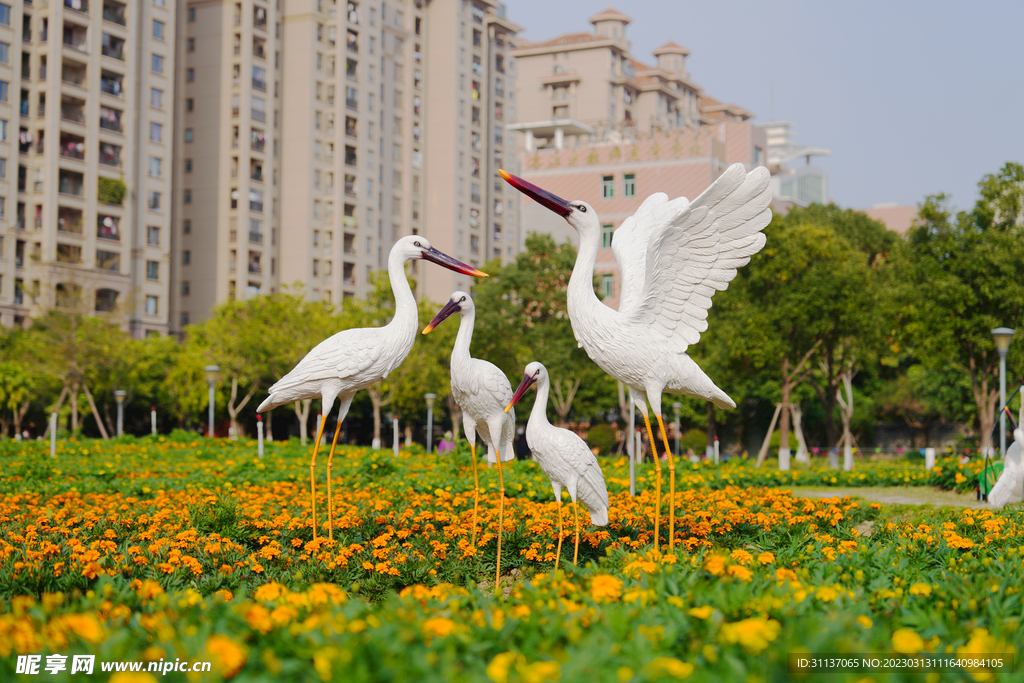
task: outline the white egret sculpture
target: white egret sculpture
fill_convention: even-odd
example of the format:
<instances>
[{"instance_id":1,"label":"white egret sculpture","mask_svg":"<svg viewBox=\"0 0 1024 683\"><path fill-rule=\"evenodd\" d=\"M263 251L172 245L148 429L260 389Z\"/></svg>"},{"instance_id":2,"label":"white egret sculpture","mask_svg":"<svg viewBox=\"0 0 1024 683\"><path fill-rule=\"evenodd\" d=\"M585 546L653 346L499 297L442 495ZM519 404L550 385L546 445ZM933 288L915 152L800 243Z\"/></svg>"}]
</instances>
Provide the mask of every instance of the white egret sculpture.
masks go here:
<instances>
[{"instance_id":1,"label":"white egret sculpture","mask_svg":"<svg viewBox=\"0 0 1024 683\"><path fill-rule=\"evenodd\" d=\"M333 502L331 496L331 467L341 425L349 409L355 393L386 377L405 360L415 340L418 324L416 303L404 271L404 262L415 259L424 259L459 273L480 277L486 274L433 248L424 237L414 235L401 238L394 245L388 258L388 271L395 300L395 314L391 322L381 328L358 328L341 331L318 344L287 374L270 388L269 395L256 410L262 412L290 402L322 397L323 415L315 443L311 463L311 510L314 541L317 533L315 500L315 475L316 459L324 428L336 398L340 398L340 409L327 467L329 534L333 540Z\"/></svg>"},{"instance_id":2,"label":"white egret sculpture","mask_svg":"<svg viewBox=\"0 0 1024 683\"><path fill-rule=\"evenodd\" d=\"M655 506L655 549L659 542L661 469L647 408L648 399L657 418L665 450L671 453L661 413L662 391L706 399L723 408L735 408L735 402L704 373L685 352L707 328L707 314L714 292L725 289L741 267L766 244L762 231L771 221L769 171L761 166L746 174L742 164L734 164L692 203L683 197L671 200L663 193L652 194L614 233L612 248L622 276L620 303L617 311L601 303L593 289L593 273L601 237L601 225L594 209L587 202L565 200L518 177L499 170L506 181L548 209L562 216L579 234L580 246L567 291L568 314L577 340L597 366L629 387L632 400L642 412L652 448L658 481ZM669 552L674 549L675 463L670 456Z\"/></svg>"},{"instance_id":3,"label":"white egret sculpture","mask_svg":"<svg viewBox=\"0 0 1024 683\"><path fill-rule=\"evenodd\" d=\"M457 404L462 408L465 432L470 445L474 471L474 504L472 540L475 546L479 489L475 444L477 433L486 445L488 462L497 464L499 479L499 510L497 550L496 590L500 579L504 490L501 462L514 459L513 441L515 433L515 414L506 414L504 409L513 394L510 383L504 374L495 366L489 362L471 357L470 350L475 320L475 305L469 294L456 290L450 300L424 329L422 334L427 334L438 325L456 312L461 313L461 322L451 355L451 389Z\"/></svg>"},{"instance_id":4,"label":"white egret sculpture","mask_svg":"<svg viewBox=\"0 0 1024 683\"><path fill-rule=\"evenodd\" d=\"M1003 508L1008 504L1021 502L1024 497L1024 445L1024 431L1015 424L1009 410L1005 409L1012 425L1014 441L1007 450L1004 459L1004 469L988 494L988 501L991 508ZM1021 425L1024 426L1024 402L1023 400L1019 417Z\"/></svg>"},{"instance_id":5,"label":"white egret sculpture","mask_svg":"<svg viewBox=\"0 0 1024 683\"><path fill-rule=\"evenodd\" d=\"M551 482L558 506L559 530L555 567L559 565L563 528L561 493L563 487L567 490L574 505L575 544L573 563L577 562L580 530L577 499L587 505L593 525L604 526L608 524L609 497L603 474L596 457L584 440L572 431L551 425L546 414L550 383L546 368L539 362L532 362L525 367L524 377L505 410L510 410L533 384L537 383L537 396L527 424L526 439L534 457Z\"/></svg>"}]
</instances>

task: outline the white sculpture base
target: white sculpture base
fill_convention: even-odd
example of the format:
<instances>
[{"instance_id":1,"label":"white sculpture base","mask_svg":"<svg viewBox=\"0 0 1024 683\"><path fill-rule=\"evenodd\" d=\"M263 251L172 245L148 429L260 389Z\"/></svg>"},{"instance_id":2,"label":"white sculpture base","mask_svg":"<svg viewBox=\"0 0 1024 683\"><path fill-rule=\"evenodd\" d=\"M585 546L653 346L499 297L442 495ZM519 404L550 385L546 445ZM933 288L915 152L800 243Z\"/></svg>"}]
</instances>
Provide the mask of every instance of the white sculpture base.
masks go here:
<instances>
[{"instance_id":1,"label":"white sculpture base","mask_svg":"<svg viewBox=\"0 0 1024 683\"><path fill-rule=\"evenodd\" d=\"M852 471L853 467L853 454L851 446L844 446L844 462L843 469L846 471Z\"/></svg>"},{"instance_id":2,"label":"white sculpture base","mask_svg":"<svg viewBox=\"0 0 1024 683\"><path fill-rule=\"evenodd\" d=\"M835 469L839 469L839 462L838 453L834 451L830 451L828 455L829 463L830 467Z\"/></svg>"},{"instance_id":3,"label":"white sculpture base","mask_svg":"<svg viewBox=\"0 0 1024 683\"><path fill-rule=\"evenodd\" d=\"M786 471L790 470L791 464L790 462L791 458L791 450L787 448L785 449L780 448L778 458L779 456L779 467L780 471Z\"/></svg>"}]
</instances>

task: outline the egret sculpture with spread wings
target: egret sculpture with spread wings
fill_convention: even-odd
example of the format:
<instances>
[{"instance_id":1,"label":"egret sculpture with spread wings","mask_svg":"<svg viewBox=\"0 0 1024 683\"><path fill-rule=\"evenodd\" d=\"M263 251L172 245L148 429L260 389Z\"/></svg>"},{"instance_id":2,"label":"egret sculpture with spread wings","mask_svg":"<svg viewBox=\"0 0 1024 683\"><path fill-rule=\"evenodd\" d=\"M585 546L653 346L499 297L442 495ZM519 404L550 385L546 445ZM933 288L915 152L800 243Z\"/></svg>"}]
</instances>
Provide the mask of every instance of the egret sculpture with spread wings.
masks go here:
<instances>
[{"instance_id":1,"label":"egret sculpture with spread wings","mask_svg":"<svg viewBox=\"0 0 1024 683\"><path fill-rule=\"evenodd\" d=\"M742 164L734 164L692 203L682 197L670 201L665 193L652 194L613 234L612 248L622 276L620 303L617 311L601 303L593 290L593 274L601 236L601 225L594 209L587 202L565 200L522 179L500 170L506 181L548 209L562 216L579 234L580 247L568 286L567 305L576 340L602 369L629 387L632 400L642 412L652 448L655 442L647 410L648 399L657 418L665 450L671 453L661 414L662 391L703 398L722 408L735 408L735 402L704 373L685 352L707 328L707 314L714 292L725 289L743 265L766 244L762 231L771 220L769 171L761 166L746 174ZM674 548L674 500L675 462L669 457L670 487L669 550ZM654 455L658 482L655 507L655 547L659 541L661 468L658 456Z\"/></svg>"},{"instance_id":2,"label":"egret sculpture with spread wings","mask_svg":"<svg viewBox=\"0 0 1024 683\"><path fill-rule=\"evenodd\" d=\"M552 426L548 420L546 414L550 383L546 369L540 362L532 362L525 367L524 377L505 410L510 410L533 384L537 383L537 395L526 429L527 442L536 460L551 482L558 506L559 534L555 564L556 570L559 562L563 530L561 491L563 487L568 491L574 506L575 541L573 563L578 561L579 525L577 500L581 500L588 508L592 523L598 526L608 525L609 496L602 471L595 455L580 436L569 430Z\"/></svg>"},{"instance_id":3,"label":"egret sculpture with spread wings","mask_svg":"<svg viewBox=\"0 0 1024 683\"><path fill-rule=\"evenodd\" d=\"M488 462L497 464L499 479L499 508L496 580L495 587L497 591L500 577L504 490L501 462L515 458L512 444L515 433L515 412L506 414L505 407L513 395L510 382L498 368L489 362L471 357L470 350L475 320L475 305L469 294L456 290L448 302L423 331L425 335L456 312L461 313L461 322L451 356L451 386L454 398L463 411L463 419L467 438L470 444L474 471L474 487L473 542L475 546L479 492L479 486L475 448L476 434L480 435L487 447Z\"/></svg>"},{"instance_id":4,"label":"egret sculpture with spread wings","mask_svg":"<svg viewBox=\"0 0 1024 683\"><path fill-rule=\"evenodd\" d=\"M395 301L395 315L390 323L380 328L358 328L341 331L318 344L287 375L271 386L268 396L256 410L261 412L295 401L322 397L323 419L319 427L311 461L311 510L314 541L317 533L315 505L315 473L316 459L326 420L332 409L335 399L340 397L340 410L327 467L329 535L333 540L333 503L331 495L331 467L341 425L349 409L355 393L386 377L405 360L415 340L418 324L416 303L404 271L404 262L415 259L425 259L456 272L486 278L486 274L434 249L423 236L412 235L402 238L395 243L389 255L388 270Z\"/></svg>"}]
</instances>

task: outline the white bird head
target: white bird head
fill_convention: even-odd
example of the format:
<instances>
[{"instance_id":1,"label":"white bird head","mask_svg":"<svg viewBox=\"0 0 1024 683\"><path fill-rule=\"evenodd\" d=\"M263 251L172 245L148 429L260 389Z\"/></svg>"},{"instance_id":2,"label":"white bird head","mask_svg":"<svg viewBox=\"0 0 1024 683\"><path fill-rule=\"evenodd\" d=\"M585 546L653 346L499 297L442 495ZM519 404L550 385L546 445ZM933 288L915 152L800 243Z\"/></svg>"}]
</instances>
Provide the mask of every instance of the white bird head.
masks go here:
<instances>
[{"instance_id":1,"label":"white bird head","mask_svg":"<svg viewBox=\"0 0 1024 683\"><path fill-rule=\"evenodd\" d=\"M464 316L468 314L473 314L475 310L475 306L472 299L469 294L461 291L454 292L449 301L424 329L422 334L427 334L449 317L457 312Z\"/></svg>"},{"instance_id":2,"label":"white bird head","mask_svg":"<svg viewBox=\"0 0 1024 683\"><path fill-rule=\"evenodd\" d=\"M544 382L547 378L547 371L543 364L539 362L531 362L526 366L523 379L514 394L505 410L506 414L525 394L529 387L538 382Z\"/></svg>"},{"instance_id":3,"label":"white bird head","mask_svg":"<svg viewBox=\"0 0 1024 683\"><path fill-rule=\"evenodd\" d=\"M391 251L391 255L398 255L404 261L419 259L427 260L459 273L479 277L487 277L487 274L459 261L448 255L432 247L430 243L425 237L418 235L410 235L397 240Z\"/></svg>"},{"instance_id":4,"label":"white bird head","mask_svg":"<svg viewBox=\"0 0 1024 683\"><path fill-rule=\"evenodd\" d=\"M553 212L563 217L580 234L599 229L599 224L596 212L589 204L581 200L568 201L523 179L508 173L503 170L499 170L499 174L511 185Z\"/></svg>"}]
</instances>

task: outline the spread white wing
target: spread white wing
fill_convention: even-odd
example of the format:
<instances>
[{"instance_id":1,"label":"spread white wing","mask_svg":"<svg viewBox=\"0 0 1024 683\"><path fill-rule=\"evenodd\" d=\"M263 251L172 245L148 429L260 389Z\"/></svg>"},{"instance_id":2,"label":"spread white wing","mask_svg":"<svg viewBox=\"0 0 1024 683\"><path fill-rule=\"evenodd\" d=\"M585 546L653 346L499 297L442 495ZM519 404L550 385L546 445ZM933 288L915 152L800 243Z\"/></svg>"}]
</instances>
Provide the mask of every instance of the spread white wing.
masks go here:
<instances>
[{"instance_id":1,"label":"spread white wing","mask_svg":"<svg viewBox=\"0 0 1024 683\"><path fill-rule=\"evenodd\" d=\"M660 225L657 221L657 217L665 213L667 205L671 203L685 206L689 202L684 196L670 202L666 193L656 193L649 196L641 205L633 215L626 219L614 233L612 243L612 251L621 272L621 285L618 311L623 312L636 307L642 298L646 267L647 247L654 232Z\"/></svg>"},{"instance_id":2,"label":"spread white wing","mask_svg":"<svg viewBox=\"0 0 1024 683\"><path fill-rule=\"evenodd\" d=\"M707 315L714 292L726 289L737 273L765 244L763 230L771 220L769 178L769 171L762 166L746 174L742 164L734 164L692 203L678 200L662 203L660 209L647 219L655 224L647 244L642 291L630 308L620 307L619 311L631 324L642 325L672 342L676 350L682 351L699 341L701 332L707 329Z\"/></svg>"}]
</instances>

